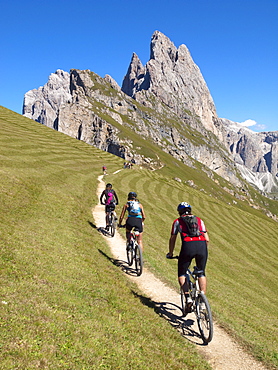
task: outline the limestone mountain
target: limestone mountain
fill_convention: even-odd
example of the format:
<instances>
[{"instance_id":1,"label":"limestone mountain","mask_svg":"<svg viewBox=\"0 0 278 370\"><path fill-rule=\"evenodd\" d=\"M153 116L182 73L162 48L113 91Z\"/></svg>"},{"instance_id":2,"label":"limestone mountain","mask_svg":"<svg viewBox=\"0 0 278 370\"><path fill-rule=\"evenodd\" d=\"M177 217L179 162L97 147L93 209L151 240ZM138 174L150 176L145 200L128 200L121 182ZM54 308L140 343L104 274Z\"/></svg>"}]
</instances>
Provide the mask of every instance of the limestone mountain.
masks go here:
<instances>
[{"instance_id":1,"label":"limestone mountain","mask_svg":"<svg viewBox=\"0 0 278 370\"><path fill-rule=\"evenodd\" d=\"M122 89L108 74L103 78L88 70L81 71L74 69L69 73L59 70L51 75L46 85L25 93L23 111L24 115L57 130L136 163L147 164L153 168L163 166L160 158L147 156L136 143L141 137L152 141L166 152L191 166L197 166L200 161L203 170L210 178L216 173L238 187L244 187L242 176L262 191L275 194L278 190L277 171L277 132L269 133L255 133L250 130L242 128L235 123L217 116L216 109L208 88L198 66L194 63L186 46L182 45L178 48L161 32L156 31L152 37L150 59L144 67L138 57L134 52L126 75L123 80Z\"/></svg>"}]
</instances>

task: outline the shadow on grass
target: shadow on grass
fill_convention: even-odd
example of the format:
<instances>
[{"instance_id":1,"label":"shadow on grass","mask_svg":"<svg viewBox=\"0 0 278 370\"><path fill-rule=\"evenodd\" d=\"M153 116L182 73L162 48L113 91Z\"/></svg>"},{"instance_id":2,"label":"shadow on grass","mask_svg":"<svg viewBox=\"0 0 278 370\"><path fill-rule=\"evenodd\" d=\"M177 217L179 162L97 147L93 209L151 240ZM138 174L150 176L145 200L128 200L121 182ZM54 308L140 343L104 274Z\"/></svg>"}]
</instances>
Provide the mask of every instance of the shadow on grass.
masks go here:
<instances>
[{"instance_id":1,"label":"shadow on grass","mask_svg":"<svg viewBox=\"0 0 278 370\"><path fill-rule=\"evenodd\" d=\"M92 228L97 230L97 231L101 233L105 236L108 237L112 237L112 235L104 228L106 227L98 227L93 223L90 221L88 221L88 223Z\"/></svg>"},{"instance_id":2,"label":"shadow on grass","mask_svg":"<svg viewBox=\"0 0 278 370\"><path fill-rule=\"evenodd\" d=\"M175 304L168 302L156 302L149 298L132 291L135 297L140 299L141 303L150 308L154 310L158 315L162 317L166 320L188 340L195 344L202 345L207 345L202 342L201 337L199 333L195 330L194 325L194 320L184 317L181 308Z\"/></svg>"},{"instance_id":3,"label":"shadow on grass","mask_svg":"<svg viewBox=\"0 0 278 370\"><path fill-rule=\"evenodd\" d=\"M135 269L128 265L126 261L121 260L110 257L104 252L102 250L98 249L99 253L103 255L105 257L116 266L121 268L122 270L122 271L131 276L137 276L137 273Z\"/></svg>"},{"instance_id":4,"label":"shadow on grass","mask_svg":"<svg viewBox=\"0 0 278 370\"><path fill-rule=\"evenodd\" d=\"M97 226L90 221L88 221L88 223L92 228L97 229Z\"/></svg>"}]
</instances>

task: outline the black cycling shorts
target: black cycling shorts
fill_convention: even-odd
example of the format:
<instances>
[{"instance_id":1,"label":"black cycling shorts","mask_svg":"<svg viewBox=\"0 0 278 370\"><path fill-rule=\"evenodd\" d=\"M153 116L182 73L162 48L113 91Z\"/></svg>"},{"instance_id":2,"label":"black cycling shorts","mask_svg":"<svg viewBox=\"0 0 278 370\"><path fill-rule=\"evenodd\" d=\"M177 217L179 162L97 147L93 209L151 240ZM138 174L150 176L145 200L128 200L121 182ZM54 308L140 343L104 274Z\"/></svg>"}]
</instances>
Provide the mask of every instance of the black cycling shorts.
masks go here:
<instances>
[{"instance_id":1,"label":"black cycling shorts","mask_svg":"<svg viewBox=\"0 0 278 370\"><path fill-rule=\"evenodd\" d=\"M128 217L126 221L126 230L129 231L130 231L134 228L136 228L139 232L140 233L144 232L143 231L142 218L134 217Z\"/></svg>"},{"instance_id":2,"label":"black cycling shorts","mask_svg":"<svg viewBox=\"0 0 278 370\"><path fill-rule=\"evenodd\" d=\"M105 210L106 214L108 212L110 212L115 210L115 204L111 203L113 204L111 204L105 206Z\"/></svg>"},{"instance_id":3,"label":"black cycling shorts","mask_svg":"<svg viewBox=\"0 0 278 370\"><path fill-rule=\"evenodd\" d=\"M204 271L204 275L205 277L205 272L206 264L208 256L207 244L206 241L189 241L187 242L183 242L178 261L178 276L183 276L185 275L187 270L190 265L193 258L195 258L196 265L199 270L203 270Z\"/></svg>"}]
</instances>

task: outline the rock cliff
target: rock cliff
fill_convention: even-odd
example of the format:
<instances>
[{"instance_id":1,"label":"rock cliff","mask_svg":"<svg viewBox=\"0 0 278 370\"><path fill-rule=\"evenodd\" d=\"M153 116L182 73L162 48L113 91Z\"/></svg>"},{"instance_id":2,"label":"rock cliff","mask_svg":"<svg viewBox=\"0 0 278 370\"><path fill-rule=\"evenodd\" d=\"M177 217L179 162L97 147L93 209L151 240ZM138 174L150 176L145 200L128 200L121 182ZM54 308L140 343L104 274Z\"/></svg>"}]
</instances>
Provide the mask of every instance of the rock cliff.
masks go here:
<instances>
[{"instance_id":1,"label":"rock cliff","mask_svg":"<svg viewBox=\"0 0 278 370\"><path fill-rule=\"evenodd\" d=\"M123 81L122 90L128 95L144 104L145 98L145 94L140 94L144 90L153 94L180 117L186 119L189 114L194 114L199 117L203 126L216 134L214 120L217 116L215 106L205 81L198 67L194 62L186 46L182 45L178 48L161 32L157 31L152 35L150 59L144 68L136 54L133 55L128 71Z\"/></svg>"},{"instance_id":2,"label":"rock cliff","mask_svg":"<svg viewBox=\"0 0 278 370\"><path fill-rule=\"evenodd\" d=\"M23 114L28 117L85 142L129 160L133 159L136 163L149 162L153 166L160 165L138 153L133 144L132 135L119 135L123 127L127 127L142 137L150 139L164 150L180 160L194 167L194 160L202 163L209 177L215 172L237 186L244 186L238 171L239 170L242 176L262 191L273 193L278 192L277 171L277 132L269 133L255 133L235 123L217 116L214 103L200 70L193 61L186 46L182 45L178 48L163 34L157 31L152 35L150 59L144 67L134 52L121 89L109 74L103 78L88 70L72 70L68 73L60 70L51 75L46 85L26 93L24 99Z\"/></svg>"}]
</instances>

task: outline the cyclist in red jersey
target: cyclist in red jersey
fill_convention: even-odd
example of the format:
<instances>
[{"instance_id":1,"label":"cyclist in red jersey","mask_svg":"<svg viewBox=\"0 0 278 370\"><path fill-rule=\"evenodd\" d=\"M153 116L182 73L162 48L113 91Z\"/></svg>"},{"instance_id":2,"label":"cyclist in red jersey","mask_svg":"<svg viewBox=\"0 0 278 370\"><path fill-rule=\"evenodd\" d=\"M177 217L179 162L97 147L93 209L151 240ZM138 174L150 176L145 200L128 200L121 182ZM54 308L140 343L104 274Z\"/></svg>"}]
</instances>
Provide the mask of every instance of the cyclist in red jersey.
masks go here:
<instances>
[{"instance_id":1,"label":"cyclist in red jersey","mask_svg":"<svg viewBox=\"0 0 278 370\"><path fill-rule=\"evenodd\" d=\"M167 258L172 258L178 232L181 234L182 244L178 260L178 280L181 287L182 287L186 297L188 306L192 305L192 300L189 294L187 281L186 278L186 272L191 263L192 259L195 258L197 268L203 271L202 275L198 279L200 288L205 294L206 292L207 282L205 274L205 270L208 254L207 245L209 241L209 237L204 222L198 217L196 217L199 231L199 236L188 236L189 232L187 224L182 218L188 216L192 218L191 207L187 202L183 202L178 205L177 210L179 213L180 217L175 220L172 225L171 234L169 241L169 253L167 254Z\"/></svg>"}]
</instances>

